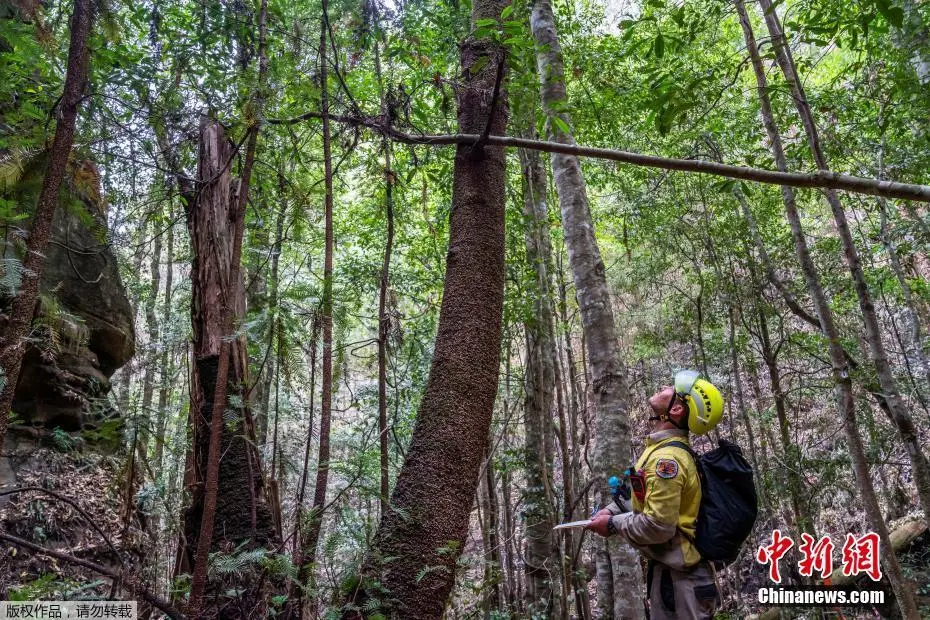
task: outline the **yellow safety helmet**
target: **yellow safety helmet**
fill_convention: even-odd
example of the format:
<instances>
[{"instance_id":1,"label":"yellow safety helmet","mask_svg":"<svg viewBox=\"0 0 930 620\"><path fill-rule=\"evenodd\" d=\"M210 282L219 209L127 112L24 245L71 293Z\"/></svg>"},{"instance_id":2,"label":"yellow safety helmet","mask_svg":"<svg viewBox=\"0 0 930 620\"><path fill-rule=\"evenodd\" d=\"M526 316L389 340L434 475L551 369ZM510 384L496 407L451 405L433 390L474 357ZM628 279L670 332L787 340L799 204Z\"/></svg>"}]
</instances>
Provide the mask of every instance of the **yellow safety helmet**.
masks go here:
<instances>
[{"instance_id":1,"label":"yellow safety helmet","mask_svg":"<svg viewBox=\"0 0 930 620\"><path fill-rule=\"evenodd\" d=\"M689 413L688 418L688 425L690 432L699 435L705 434L716 426L722 418L724 406L724 400L719 390L710 382L701 378L699 371L689 370L677 372L674 379L674 392L686 403Z\"/></svg>"}]
</instances>

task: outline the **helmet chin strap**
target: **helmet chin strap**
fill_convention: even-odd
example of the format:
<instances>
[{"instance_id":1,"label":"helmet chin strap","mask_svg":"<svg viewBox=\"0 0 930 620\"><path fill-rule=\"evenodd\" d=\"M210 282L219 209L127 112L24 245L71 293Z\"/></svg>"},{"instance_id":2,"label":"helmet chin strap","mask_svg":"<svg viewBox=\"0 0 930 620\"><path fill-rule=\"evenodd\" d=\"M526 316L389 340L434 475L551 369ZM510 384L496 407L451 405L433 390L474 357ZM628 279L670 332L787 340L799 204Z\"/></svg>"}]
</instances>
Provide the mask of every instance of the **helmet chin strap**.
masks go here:
<instances>
[{"instance_id":1,"label":"helmet chin strap","mask_svg":"<svg viewBox=\"0 0 930 620\"><path fill-rule=\"evenodd\" d=\"M684 416L677 422L674 421L669 414L674 404L675 399L679 397L678 393L673 393L668 409L665 414L649 416L649 421L661 421L670 423L680 430L689 430L688 420L690 415L690 408L686 407ZM682 405L685 406L683 399Z\"/></svg>"}]
</instances>

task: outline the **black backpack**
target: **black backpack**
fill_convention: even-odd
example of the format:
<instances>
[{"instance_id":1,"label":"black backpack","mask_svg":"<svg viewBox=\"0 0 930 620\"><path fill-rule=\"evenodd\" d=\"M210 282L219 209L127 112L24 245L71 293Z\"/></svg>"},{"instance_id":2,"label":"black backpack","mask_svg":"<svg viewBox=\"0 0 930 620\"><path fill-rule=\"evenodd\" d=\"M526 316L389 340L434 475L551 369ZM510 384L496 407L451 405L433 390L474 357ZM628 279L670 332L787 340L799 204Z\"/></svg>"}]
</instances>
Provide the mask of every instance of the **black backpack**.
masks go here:
<instances>
[{"instance_id":1,"label":"black backpack","mask_svg":"<svg viewBox=\"0 0 930 620\"><path fill-rule=\"evenodd\" d=\"M694 539L682 532L694 545L704 560L725 565L735 561L741 547L752 531L758 513L758 501L753 479L753 471L738 445L720 438L718 448L699 456L687 445L679 441L668 442L663 446L675 446L686 450L695 461L701 481L702 495Z\"/></svg>"}]
</instances>

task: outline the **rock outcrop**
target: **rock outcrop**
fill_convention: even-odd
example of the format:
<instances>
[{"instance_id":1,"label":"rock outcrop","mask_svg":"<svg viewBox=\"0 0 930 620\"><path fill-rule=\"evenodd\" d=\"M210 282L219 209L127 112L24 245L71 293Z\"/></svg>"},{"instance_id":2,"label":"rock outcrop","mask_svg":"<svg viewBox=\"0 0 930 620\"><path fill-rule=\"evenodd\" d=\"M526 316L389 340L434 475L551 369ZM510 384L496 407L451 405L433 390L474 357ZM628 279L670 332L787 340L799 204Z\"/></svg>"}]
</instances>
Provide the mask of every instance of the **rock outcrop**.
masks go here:
<instances>
[{"instance_id":1,"label":"rock outcrop","mask_svg":"<svg viewBox=\"0 0 930 620\"><path fill-rule=\"evenodd\" d=\"M99 197L99 178L92 164L86 163L72 170L72 178L81 178L81 187L91 186L91 191L81 191L80 202L71 201L71 207L58 209L53 222L53 232L42 280L42 296L37 308L33 341L26 352L13 406L14 413L28 424L73 431L81 428L86 416L93 411L110 389L109 377L133 356L135 344L132 308L119 275L116 258L107 243L105 212ZM28 223L17 222L8 226L4 258L16 259L22 256L23 246L20 229L27 229ZM69 192L80 193L72 187Z\"/></svg>"},{"instance_id":2,"label":"rock outcrop","mask_svg":"<svg viewBox=\"0 0 930 620\"><path fill-rule=\"evenodd\" d=\"M135 346L132 308L119 275L116 257L107 243L106 215L99 189L99 177L93 164L86 162L71 167L55 218L31 334L13 403L14 416L0 461L0 529L44 547L61 551L115 569L141 570L146 540L133 494L140 472L124 469L122 422L106 401L112 374L131 359ZM10 588L33 587L48 575L55 576L49 587L74 581L94 585L92 593L106 595L107 586L93 572L6 545L0 548L0 598L5 598ZM10 223L1 221L3 270L16 270L24 251L23 237L30 221L13 219ZM33 161L25 169L20 184L26 186L40 174L42 161ZM0 292L0 331L5 324L10 290ZM19 205L31 206L29 191L12 192ZM3 281L12 282L9 271Z\"/></svg>"}]
</instances>

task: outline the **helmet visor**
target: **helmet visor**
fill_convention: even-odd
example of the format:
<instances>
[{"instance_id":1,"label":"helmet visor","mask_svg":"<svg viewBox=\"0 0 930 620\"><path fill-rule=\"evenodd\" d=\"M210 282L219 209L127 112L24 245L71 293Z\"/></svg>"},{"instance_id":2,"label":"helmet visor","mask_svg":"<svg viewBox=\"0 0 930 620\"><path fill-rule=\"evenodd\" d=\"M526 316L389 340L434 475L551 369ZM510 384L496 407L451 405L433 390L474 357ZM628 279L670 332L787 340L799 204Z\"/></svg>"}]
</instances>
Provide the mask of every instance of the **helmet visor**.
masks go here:
<instances>
[{"instance_id":1,"label":"helmet visor","mask_svg":"<svg viewBox=\"0 0 930 620\"><path fill-rule=\"evenodd\" d=\"M675 393L683 395L690 394L700 375L699 371L689 370L684 370L676 373L674 380L674 389Z\"/></svg>"}]
</instances>

